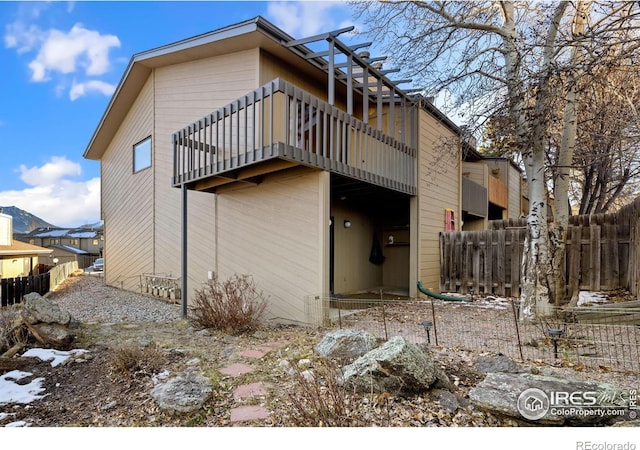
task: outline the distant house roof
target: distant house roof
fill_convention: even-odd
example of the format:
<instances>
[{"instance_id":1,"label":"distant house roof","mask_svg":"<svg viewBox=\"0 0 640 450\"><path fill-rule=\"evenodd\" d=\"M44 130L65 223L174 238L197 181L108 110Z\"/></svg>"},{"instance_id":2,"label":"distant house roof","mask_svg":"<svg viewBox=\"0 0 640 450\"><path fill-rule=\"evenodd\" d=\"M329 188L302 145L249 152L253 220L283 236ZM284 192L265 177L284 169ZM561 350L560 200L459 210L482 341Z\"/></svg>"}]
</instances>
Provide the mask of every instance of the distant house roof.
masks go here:
<instances>
[{"instance_id":1,"label":"distant house roof","mask_svg":"<svg viewBox=\"0 0 640 450\"><path fill-rule=\"evenodd\" d=\"M71 239L88 238L90 239L99 237L99 230L95 229L81 228L54 228L47 227L43 228L38 228L28 233L26 236L37 238L73 238Z\"/></svg>"},{"instance_id":2,"label":"distant house roof","mask_svg":"<svg viewBox=\"0 0 640 450\"><path fill-rule=\"evenodd\" d=\"M17 256L32 256L47 255L51 254L53 250L33 245L19 241L13 239L12 245L6 246L0 245L0 258L6 259L7 258Z\"/></svg>"},{"instance_id":3,"label":"distant house roof","mask_svg":"<svg viewBox=\"0 0 640 450\"><path fill-rule=\"evenodd\" d=\"M69 245L53 245L49 248L53 248L61 250L78 255L87 255L90 253L86 251Z\"/></svg>"}]
</instances>

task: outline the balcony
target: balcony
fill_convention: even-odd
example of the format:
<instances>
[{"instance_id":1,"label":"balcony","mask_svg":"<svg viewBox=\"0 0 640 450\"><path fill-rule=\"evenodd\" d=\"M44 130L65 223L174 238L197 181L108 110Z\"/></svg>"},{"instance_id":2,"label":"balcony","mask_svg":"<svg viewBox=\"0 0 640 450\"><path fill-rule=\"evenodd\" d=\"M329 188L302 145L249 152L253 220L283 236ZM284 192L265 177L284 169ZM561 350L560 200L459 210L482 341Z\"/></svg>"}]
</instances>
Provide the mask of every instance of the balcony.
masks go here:
<instances>
[{"instance_id":1,"label":"balcony","mask_svg":"<svg viewBox=\"0 0 640 450\"><path fill-rule=\"evenodd\" d=\"M488 176L488 201L501 208L506 209L508 208L508 191L506 186L499 178L492 176Z\"/></svg>"},{"instance_id":2,"label":"balcony","mask_svg":"<svg viewBox=\"0 0 640 450\"><path fill-rule=\"evenodd\" d=\"M173 134L173 187L185 185L188 189L215 192L221 187L231 184L258 184L264 174L301 165L317 168L411 195L416 195L416 150L281 79L276 79L268 83Z\"/></svg>"},{"instance_id":3,"label":"balcony","mask_svg":"<svg viewBox=\"0 0 640 450\"><path fill-rule=\"evenodd\" d=\"M487 217L487 188L473 181L464 175L462 178L462 210L468 213L482 218Z\"/></svg>"}]
</instances>

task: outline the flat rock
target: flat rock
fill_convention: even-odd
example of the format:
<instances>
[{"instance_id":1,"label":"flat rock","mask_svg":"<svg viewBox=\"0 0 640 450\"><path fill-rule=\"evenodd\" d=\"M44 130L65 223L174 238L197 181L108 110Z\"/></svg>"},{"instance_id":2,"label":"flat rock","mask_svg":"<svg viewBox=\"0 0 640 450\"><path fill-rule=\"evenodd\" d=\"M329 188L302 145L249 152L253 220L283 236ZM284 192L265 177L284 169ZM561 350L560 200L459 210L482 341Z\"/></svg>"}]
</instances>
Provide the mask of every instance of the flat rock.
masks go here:
<instances>
[{"instance_id":1,"label":"flat rock","mask_svg":"<svg viewBox=\"0 0 640 450\"><path fill-rule=\"evenodd\" d=\"M515 373L524 372L515 362L505 355L501 354L497 355L481 355L474 358L474 366L481 372L487 373L496 372Z\"/></svg>"},{"instance_id":2,"label":"flat rock","mask_svg":"<svg viewBox=\"0 0 640 450\"><path fill-rule=\"evenodd\" d=\"M625 391L609 384L580 380L572 380L540 375L490 372L483 381L470 391L469 398L475 406L491 412L542 425L588 425L612 423L621 419L607 411L624 408L627 403ZM573 396L572 400L566 396ZM603 411L602 415L596 411Z\"/></svg>"},{"instance_id":3,"label":"flat rock","mask_svg":"<svg viewBox=\"0 0 640 450\"><path fill-rule=\"evenodd\" d=\"M213 388L209 380L202 375L191 371L186 371L176 377L169 380L165 383L159 384L152 390L151 395L156 401L161 408L173 412L183 413L196 411L200 409L207 400L212 392Z\"/></svg>"}]
</instances>

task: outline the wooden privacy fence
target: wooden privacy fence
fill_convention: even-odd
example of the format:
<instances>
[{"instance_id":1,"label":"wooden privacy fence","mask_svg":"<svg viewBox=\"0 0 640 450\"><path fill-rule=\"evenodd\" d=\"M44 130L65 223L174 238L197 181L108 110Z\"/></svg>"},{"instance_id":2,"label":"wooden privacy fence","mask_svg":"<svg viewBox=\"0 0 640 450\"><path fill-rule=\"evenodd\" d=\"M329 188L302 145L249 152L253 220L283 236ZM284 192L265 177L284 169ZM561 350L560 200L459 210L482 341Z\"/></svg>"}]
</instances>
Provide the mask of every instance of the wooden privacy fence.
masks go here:
<instances>
[{"instance_id":1,"label":"wooden privacy fence","mask_svg":"<svg viewBox=\"0 0 640 450\"><path fill-rule=\"evenodd\" d=\"M50 284L50 273L48 272L43 274L24 277L10 278L0 279L0 304L2 307L21 302L24 295L32 292L36 292L43 295L49 292Z\"/></svg>"},{"instance_id":2,"label":"wooden privacy fence","mask_svg":"<svg viewBox=\"0 0 640 450\"><path fill-rule=\"evenodd\" d=\"M637 295L640 266L637 259L640 254L640 198L616 213L585 216L575 216L571 218L567 236L566 267L567 280L570 291L585 290L597 291L601 290L626 289ZM440 288L441 292L480 293L507 296L519 296L520 290L521 264L526 233L526 218L490 222L489 230L441 233L440 238L441 277Z\"/></svg>"}]
</instances>

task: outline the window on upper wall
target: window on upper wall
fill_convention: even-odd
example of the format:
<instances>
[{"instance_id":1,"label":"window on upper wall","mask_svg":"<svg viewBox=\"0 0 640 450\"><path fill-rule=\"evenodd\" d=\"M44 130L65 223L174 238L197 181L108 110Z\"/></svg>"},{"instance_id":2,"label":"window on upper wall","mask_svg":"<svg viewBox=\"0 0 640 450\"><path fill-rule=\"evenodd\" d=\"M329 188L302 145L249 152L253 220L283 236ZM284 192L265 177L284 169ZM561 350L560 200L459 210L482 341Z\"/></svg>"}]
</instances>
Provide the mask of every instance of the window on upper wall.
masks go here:
<instances>
[{"instance_id":1,"label":"window on upper wall","mask_svg":"<svg viewBox=\"0 0 640 450\"><path fill-rule=\"evenodd\" d=\"M149 137L144 140L138 143L133 146L133 172L136 173L145 169L151 166L151 137Z\"/></svg>"}]
</instances>

